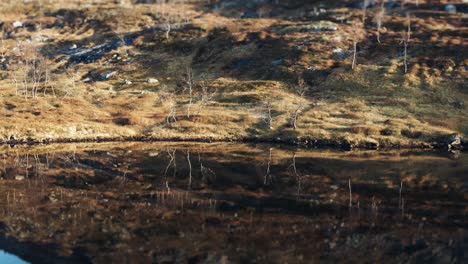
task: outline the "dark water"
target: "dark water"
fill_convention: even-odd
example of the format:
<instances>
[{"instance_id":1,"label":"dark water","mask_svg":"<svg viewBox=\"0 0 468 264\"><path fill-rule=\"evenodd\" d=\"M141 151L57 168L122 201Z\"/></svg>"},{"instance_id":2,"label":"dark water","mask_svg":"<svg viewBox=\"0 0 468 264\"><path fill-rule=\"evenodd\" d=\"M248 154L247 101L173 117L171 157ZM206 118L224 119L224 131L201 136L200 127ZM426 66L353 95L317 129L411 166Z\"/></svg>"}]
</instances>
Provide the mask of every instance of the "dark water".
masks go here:
<instances>
[{"instance_id":1,"label":"dark water","mask_svg":"<svg viewBox=\"0 0 468 264\"><path fill-rule=\"evenodd\" d=\"M468 159L466 155L416 151L341 151L295 149L281 146L230 144L182 144L116 143L112 144L71 144L28 147L0 148L0 249L33 263L286 263L345 262L372 263L377 262L442 263L468 263L467 213Z\"/></svg>"}]
</instances>

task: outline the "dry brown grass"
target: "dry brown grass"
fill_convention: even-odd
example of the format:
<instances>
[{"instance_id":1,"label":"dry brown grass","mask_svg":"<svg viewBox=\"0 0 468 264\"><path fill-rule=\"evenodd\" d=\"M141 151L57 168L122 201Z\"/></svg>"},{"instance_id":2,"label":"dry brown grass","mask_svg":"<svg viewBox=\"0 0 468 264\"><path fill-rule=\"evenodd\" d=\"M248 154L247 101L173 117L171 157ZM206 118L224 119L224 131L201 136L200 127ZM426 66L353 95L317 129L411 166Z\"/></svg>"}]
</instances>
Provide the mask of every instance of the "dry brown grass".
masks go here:
<instances>
[{"instance_id":1,"label":"dry brown grass","mask_svg":"<svg viewBox=\"0 0 468 264\"><path fill-rule=\"evenodd\" d=\"M89 47L118 35L142 32L130 45L111 51L129 59L130 63L108 63L109 56L93 63L76 65L76 81L71 81L70 75L64 70L65 62L59 62L57 55L48 58L54 75L51 82L56 92L55 97L50 91L34 100L25 100L16 95L8 71L0 71L0 76L6 76L0 83L0 114L5 117L0 120L0 138L5 139L13 135L17 138L43 138L148 135L164 138L180 137L185 138L240 138L244 137L285 138L309 137L325 139L408 144L412 142L428 141L436 135L455 132L468 133L466 122L468 118L464 110L453 107L453 102L468 100L459 78L463 70L462 64L448 52L440 51L441 46L464 45L457 35L449 42L445 37L433 45L423 39L439 38L437 31L430 36L425 30L452 31L459 26L459 21L449 17L445 25L441 25L441 20L420 18L414 22L420 31L415 36L413 51L415 58L411 60L408 74L403 75L401 60L397 57L398 45L394 43L399 35L389 26L381 36L386 42L377 48L369 38L361 43L364 51L358 55L358 65L355 71L349 71L350 58L340 59L331 53L334 48L349 49L350 25L339 24L336 32L313 33L296 30L307 24L324 23L315 21L301 22L277 18L247 19L230 18L214 12L202 12L193 0L184 7L187 11L186 19L201 30L191 33L176 29L169 40L165 40L161 31L147 31L162 22L153 18L162 11L150 4L118 6L111 1L102 0L84 4L79 1L49 1L38 10L34 4L15 4L11 1L3 1L0 5L2 20L8 25L17 20L48 24L60 21L57 17L44 16L44 10L54 12L60 9L81 10L85 16L100 23L98 27L81 24L66 24L63 29L42 27L33 32L18 28L12 35L21 41L26 41L35 35L52 38L52 44L38 41L36 47L52 54L56 45L65 49L71 44L86 40L82 45ZM217 27L227 27L227 34L207 47L216 51L205 64L193 65L197 80L203 79L215 96L201 109L199 87L195 87L193 113L191 119L185 116L188 99L187 93L183 91L183 75L199 48L207 44L209 31ZM312 86L305 98L300 98L294 91L298 76L307 69L313 77L316 70L327 73L311 81ZM105 71L117 71L117 75L110 80L87 83L80 81L87 73ZM174 91L178 122L166 124L169 104L168 97L161 94L166 89ZM240 73L230 70L234 61L253 58L256 65ZM299 103L304 105L295 130L287 125L292 113ZM265 101L271 101L273 117L272 129L265 124ZM264 80L257 80L249 73L265 66ZM176 15L181 13L180 6L166 5L164 12ZM12 38L5 40L7 55L15 48L17 42ZM423 48L443 54L439 59L433 61ZM387 19L393 24L404 21L395 14ZM147 78L158 78L160 85L146 83ZM271 62L283 58L283 65L275 68ZM180 46L191 48L191 53L178 50ZM336 14L346 14L349 10L336 10ZM229 37L229 47L222 40ZM370 39L374 28L368 28ZM132 85L126 85L125 80L133 81ZM350 11L351 17L360 15ZM280 33L289 28L291 33Z\"/></svg>"}]
</instances>

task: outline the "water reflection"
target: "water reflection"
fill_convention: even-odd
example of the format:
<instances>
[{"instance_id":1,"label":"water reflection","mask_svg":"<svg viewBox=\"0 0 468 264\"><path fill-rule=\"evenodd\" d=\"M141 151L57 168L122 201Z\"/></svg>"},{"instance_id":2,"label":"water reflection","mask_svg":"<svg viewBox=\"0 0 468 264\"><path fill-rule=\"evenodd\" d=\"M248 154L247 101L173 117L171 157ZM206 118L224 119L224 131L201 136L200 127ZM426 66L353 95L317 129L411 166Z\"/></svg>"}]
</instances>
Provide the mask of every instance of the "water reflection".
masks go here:
<instances>
[{"instance_id":1,"label":"water reflection","mask_svg":"<svg viewBox=\"0 0 468 264\"><path fill-rule=\"evenodd\" d=\"M4 252L6 251L0 250L0 263L5 264L26 264L28 263L24 261L18 257L11 254Z\"/></svg>"},{"instance_id":2,"label":"water reflection","mask_svg":"<svg viewBox=\"0 0 468 264\"><path fill-rule=\"evenodd\" d=\"M22 250L7 250L19 256L35 256L31 262L141 262L145 263L184 262L218 263L222 261L244 262L291 263L318 261L347 261L358 258L363 261L385 261L390 257L397 262L465 262L466 258L463 252L468 249L466 208L468 181L468 158L461 154L454 160L443 154L424 152L343 152L327 150L305 150L265 145L221 144L165 144L130 143L126 144L74 144L28 147L2 148L0 159L0 228L2 233L13 240Z\"/></svg>"}]
</instances>

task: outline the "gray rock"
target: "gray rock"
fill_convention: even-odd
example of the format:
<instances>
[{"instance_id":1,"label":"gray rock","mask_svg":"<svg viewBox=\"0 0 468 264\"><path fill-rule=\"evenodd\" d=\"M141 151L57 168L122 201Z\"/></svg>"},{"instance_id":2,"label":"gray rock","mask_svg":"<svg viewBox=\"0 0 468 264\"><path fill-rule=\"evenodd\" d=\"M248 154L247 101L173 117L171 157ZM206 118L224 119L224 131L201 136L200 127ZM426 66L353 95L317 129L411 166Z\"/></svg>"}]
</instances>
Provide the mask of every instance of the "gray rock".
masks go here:
<instances>
[{"instance_id":1,"label":"gray rock","mask_svg":"<svg viewBox=\"0 0 468 264\"><path fill-rule=\"evenodd\" d=\"M337 48L333 50L333 54L336 56L341 59L345 59L347 56L346 50L345 52L344 50L340 48Z\"/></svg>"},{"instance_id":2,"label":"gray rock","mask_svg":"<svg viewBox=\"0 0 468 264\"><path fill-rule=\"evenodd\" d=\"M107 80L116 75L117 73L117 71L113 71L109 72L106 72L102 74L101 75L100 77L102 77L99 79L103 80Z\"/></svg>"},{"instance_id":3,"label":"gray rock","mask_svg":"<svg viewBox=\"0 0 468 264\"><path fill-rule=\"evenodd\" d=\"M68 64L83 63L91 63L99 60L105 55L109 52L118 48L126 44L122 41L116 40L113 41L97 45L90 48L84 48L78 47L74 45L70 48L65 50L64 53L67 55L62 58L68 60Z\"/></svg>"},{"instance_id":4,"label":"gray rock","mask_svg":"<svg viewBox=\"0 0 468 264\"><path fill-rule=\"evenodd\" d=\"M280 65L281 65L285 62L284 61L283 59L279 59L272 61L272 65L277 65L275 66Z\"/></svg>"},{"instance_id":5,"label":"gray rock","mask_svg":"<svg viewBox=\"0 0 468 264\"><path fill-rule=\"evenodd\" d=\"M158 80L154 78L151 78L147 79L147 82L150 83L159 83L159 80Z\"/></svg>"}]
</instances>

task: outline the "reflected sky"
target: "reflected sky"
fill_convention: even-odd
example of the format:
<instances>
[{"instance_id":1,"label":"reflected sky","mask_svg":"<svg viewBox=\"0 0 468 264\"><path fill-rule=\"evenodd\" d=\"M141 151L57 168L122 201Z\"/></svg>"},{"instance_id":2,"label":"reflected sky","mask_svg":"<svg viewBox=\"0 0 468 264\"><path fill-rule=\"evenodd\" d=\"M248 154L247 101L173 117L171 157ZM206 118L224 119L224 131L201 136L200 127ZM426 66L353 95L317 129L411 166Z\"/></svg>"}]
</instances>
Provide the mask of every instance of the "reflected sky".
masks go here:
<instances>
[{"instance_id":1,"label":"reflected sky","mask_svg":"<svg viewBox=\"0 0 468 264\"><path fill-rule=\"evenodd\" d=\"M5 264L25 264L29 262L24 261L18 257L14 255L4 252L6 251L0 250L0 263Z\"/></svg>"}]
</instances>

